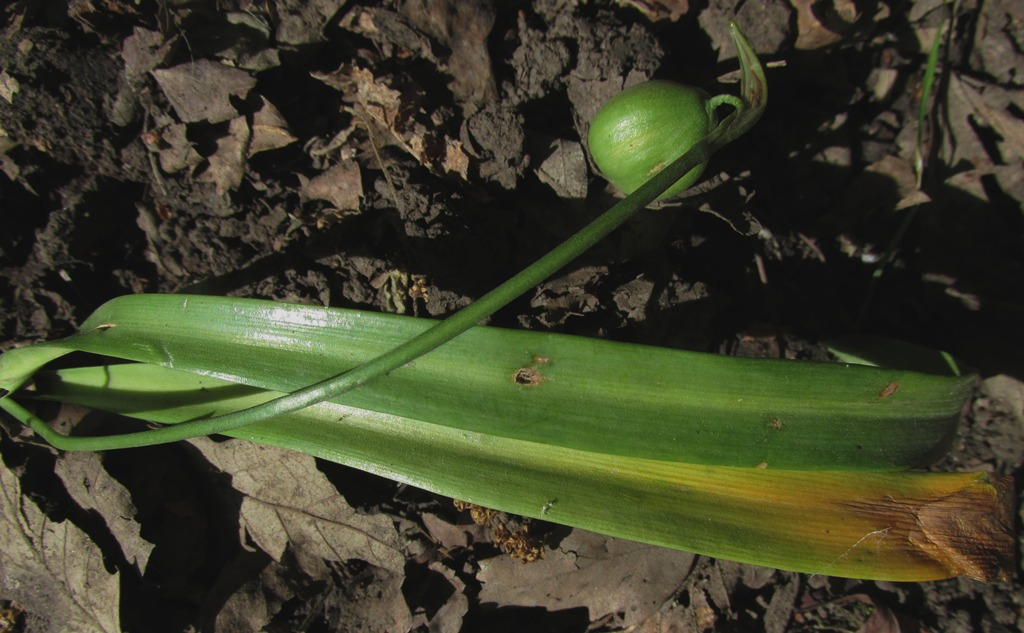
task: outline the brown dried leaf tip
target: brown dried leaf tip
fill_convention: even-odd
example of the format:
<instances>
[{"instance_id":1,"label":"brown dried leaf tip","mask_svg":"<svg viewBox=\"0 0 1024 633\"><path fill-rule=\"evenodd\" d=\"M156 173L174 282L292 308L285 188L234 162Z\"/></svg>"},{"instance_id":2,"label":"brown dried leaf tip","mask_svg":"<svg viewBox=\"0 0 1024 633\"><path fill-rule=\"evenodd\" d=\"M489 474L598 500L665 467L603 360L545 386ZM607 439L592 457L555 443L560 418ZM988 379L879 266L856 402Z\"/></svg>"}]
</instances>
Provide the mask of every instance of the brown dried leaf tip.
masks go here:
<instances>
[{"instance_id":1,"label":"brown dried leaf tip","mask_svg":"<svg viewBox=\"0 0 1024 633\"><path fill-rule=\"evenodd\" d=\"M459 500L453 500L453 505L460 511L469 510L472 520L478 525L490 528L493 533L492 541L497 547L510 556L525 563L533 562L544 558L544 547L542 539L529 535L529 526L523 526L516 529L509 528L508 524L500 518L500 513L492 509Z\"/></svg>"},{"instance_id":2,"label":"brown dried leaf tip","mask_svg":"<svg viewBox=\"0 0 1024 633\"><path fill-rule=\"evenodd\" d=\"M983 582L1010 581L1014 566L1014 508L1013 479L1007 475L987 474L975 484L919 508L917 517L920 533L910 535L911 542L931 557L945 565L953 575L969 577Z\"/></svg>"},{"instance_id":3,"label":"brown dried leaf tip","mask_svg":"<svg viewBox=\"0 0 1024 633\"><path fill-rule=\"evenodd\" d=\"M1013 480L1010 476L976 472L965 484L934 495L927 494L923 497L890 497L884 502L850 504L865 516L873 518L877 524L886 526L884 531L890 543L901 543L898 548L924 565L927 560L935 567L937 579L964 576L984 582L1009 581L1013 575L1015 536Z\"/></svg>"}]
</instances>

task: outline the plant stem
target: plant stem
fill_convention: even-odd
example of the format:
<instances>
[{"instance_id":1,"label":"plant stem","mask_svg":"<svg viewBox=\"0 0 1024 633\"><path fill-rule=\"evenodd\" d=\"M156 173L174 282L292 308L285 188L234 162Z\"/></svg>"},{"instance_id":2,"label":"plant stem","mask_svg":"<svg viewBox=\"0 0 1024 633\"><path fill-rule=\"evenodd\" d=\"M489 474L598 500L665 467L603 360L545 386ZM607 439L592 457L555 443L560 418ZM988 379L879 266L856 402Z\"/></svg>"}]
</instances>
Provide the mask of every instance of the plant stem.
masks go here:
<instances>
[{"instance_id":1,"label":"plant stem","mask_svg":"<svg viewBox=\"0 0 1024 633\"><path fill-rule=\"evenodd\" d=\"M748 42L735 24L730 23L731 33L738 49L742 73L741 89L743 106L723 121L712 133L638 189L561 244L516 275L467 306L421 334L377 357L342 374L294 392L286 396L234 413L146 431L102 437L68 437L54 432L40 420L16 403L0 400L4 408L26 423L57 448L65 450L107 450L155 445L206 435L222 433L288 413L334 398L388 373L426 354L471 328L572 261L653 201L693 167L708 160L713 153L750 129L760 117L766 104L766 86L763 70Z\"/></svg>"},{"instance_id":2,"label":"plant stem","mask_svg":"<svg viewBox=\"0 0 1024 633\"><path fill-rule=\"evenodd\" d=\"M940 54L944 37L948 40L949 34L945 28L948 15L952 9L952 2L947 0L936 32L929 51L921 88L921 98L918 108L916 139L913 161L917 190L922 191L926 165L926 149L926 129L930 147L936 144L930 139L935 130L929 130L930 114L932 106L932 94L935 86ZM922 205L918 203L902 211L903 216L898 226L891 236L885 251L874 268L857 318L856 325L858 329L863 327L878 286L885 272L896 256L896 252L903 237L909 229L918 210ZM948 54L948 44L944 52Z\"/></svg>"}]
</instances>

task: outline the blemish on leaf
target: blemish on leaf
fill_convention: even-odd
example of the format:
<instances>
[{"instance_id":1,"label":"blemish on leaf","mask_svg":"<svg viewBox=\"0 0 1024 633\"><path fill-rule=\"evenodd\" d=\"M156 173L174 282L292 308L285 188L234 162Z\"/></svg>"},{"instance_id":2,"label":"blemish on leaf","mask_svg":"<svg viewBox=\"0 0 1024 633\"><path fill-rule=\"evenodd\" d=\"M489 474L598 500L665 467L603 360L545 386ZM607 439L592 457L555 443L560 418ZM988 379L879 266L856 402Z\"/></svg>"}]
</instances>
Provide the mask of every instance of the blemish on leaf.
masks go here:
<instances>
[{"instance_id":1,"label":"blemish on leaf","mask_svg":"<svg viewBox=\"0 0 1024 633\"><path fill-rule=\"evenodd\" d=\"M534 366L543 365L547 365L550 361L550 357L543 355L534 355L532 358L533 364Z\"/></svg>"},{"instance_id":2,"label":"blemish on leaf","mask_svg":"<svg viewBox=\"0 0 1024 633\"><path fill-rule=\"evenodd\" d=\"M887 398L894 394L898 390L900 385L894 382L891 382L884 387L880 392L879 397L883 398Z\"/></svg>"},{"instance_id":3,"label":"blemish on leaf","mask_svg":"<svg viewBox=\"0 0 1024 633\"><path fill-rule=\"evenodd\" d=\"M98 325L93 329L96 331L106 331L117 326L113 323L104 323Z\"/></svg>"},{"instance_id":4,"label":"blemish on leaf","mask_svg":"<svg viewBox=\"0 0 1024 633\"><path fill-rule=\"evenodd\" d=\"M772 416L764 423L769 430L780 431L785 427L785 423L780 417Z\"/></svg>"},{"instance_id":5,"label":"blemish on leaf","mask_svg":"<svg viewBox=\"0 0 1024 633\"><path fill-rule=\"evenodd\" d=\"M539 385L543 379L540 373L535 369L531 367L523 367L515 371L513 375L513 381L517 384L526 387L535 387Z\"/></svg>"}]
</instances>

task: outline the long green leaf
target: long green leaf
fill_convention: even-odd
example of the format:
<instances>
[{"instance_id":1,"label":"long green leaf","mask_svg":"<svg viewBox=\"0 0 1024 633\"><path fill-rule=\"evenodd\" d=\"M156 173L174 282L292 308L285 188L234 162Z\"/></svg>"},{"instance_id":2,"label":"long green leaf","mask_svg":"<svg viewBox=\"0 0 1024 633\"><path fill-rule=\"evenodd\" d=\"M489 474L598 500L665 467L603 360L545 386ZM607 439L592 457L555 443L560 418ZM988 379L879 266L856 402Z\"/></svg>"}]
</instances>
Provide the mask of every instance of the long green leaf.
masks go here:
<instances>
[{"instance_id":1,"label":"long green leaf","mask_svg":"<svg viewBox=\"0 0 1024 633\"><path fill-rule=\"evenodd\" d=\"M752 563L818 574L911 581L965 575L984 580L1007 578L1013 557L1011 497L1004 479L985 473L854 473L718 467L596 453L477 433L399 416L364 411L334 403L323 404L231 432L236 437L297 450L477 504L635 540ZM47 397L99 407L154 421L171 423L238 410L281 394L149 365L127 365L65 370L39 384Z\"/></svg>"},{"instance_id":2,"label":"long green leaf","mask_svg":"<svg viewBox=\"0 0 1024 633\"><path fill-rule=\"evenodd\" d=\"M840 364L733 358L560 335L478 327L388 376L340 398L343 404L478 433L593 452L695 463L797 469L902 469L926 464L947 450L974 378L958 378ZM286 393L342 372L427 329L432 321L376 313L214 297L142 295L119 298L99 308L74 338L0 356L0 386L7 377L31 372L16 369L19 354L47 354L47 345L171 367Z\"/></svg>"}]
</instances>

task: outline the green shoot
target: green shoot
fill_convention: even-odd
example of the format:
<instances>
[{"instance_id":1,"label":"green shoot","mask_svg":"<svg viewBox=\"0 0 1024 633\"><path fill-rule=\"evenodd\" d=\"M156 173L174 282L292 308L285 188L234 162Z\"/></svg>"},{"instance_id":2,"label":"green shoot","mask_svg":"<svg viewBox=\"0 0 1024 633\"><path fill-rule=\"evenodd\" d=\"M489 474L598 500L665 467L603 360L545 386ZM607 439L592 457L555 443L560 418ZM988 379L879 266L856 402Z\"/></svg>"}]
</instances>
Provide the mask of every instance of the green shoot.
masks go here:
<instances>
[{"instance_id":1,"label":"green shoot","mask_svg":"<svg viewBox=\"0 0 1024 633\"><path fill-rule=\"evenodd\" d=\"M913 166L916 178L916 186L918 191L922 190L925 167L925 155L926 135L931 118L929 114L932 106L932 93L935 86L940 52L946 25L947 12L952 3L947 1L929 51L922 83L921 98L918 106L917 127ZM863 325L867 311L871 303L878 284L883 276L886 269L895 257L896 251L921 204L915 204L904 210L899 224L891 236L884 252L875 266L863 301L857 323Z\"/></svg>"}]
</instances>

